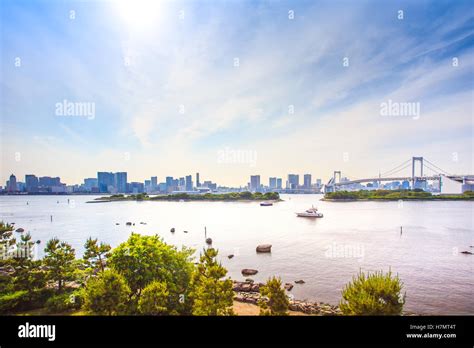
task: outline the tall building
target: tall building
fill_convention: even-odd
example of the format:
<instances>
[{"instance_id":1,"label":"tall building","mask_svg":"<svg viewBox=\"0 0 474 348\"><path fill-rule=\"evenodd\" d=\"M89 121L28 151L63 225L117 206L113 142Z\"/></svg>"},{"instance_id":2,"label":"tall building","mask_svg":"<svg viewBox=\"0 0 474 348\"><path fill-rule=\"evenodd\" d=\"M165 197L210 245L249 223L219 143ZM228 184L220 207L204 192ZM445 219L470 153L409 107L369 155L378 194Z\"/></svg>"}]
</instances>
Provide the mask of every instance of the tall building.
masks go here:
<instances>
[{"instance_id":1,"label":"tall building","mask_svg":"<svg viewBox=\"0 0 474 348\"><path fill-rule=\"evenodd\" d=\"M94 188L98 188L98 179L96 178L85 178L84 181L84 187L86 191L93 191Z\"/></svg>"},{"instance_id":2,"label":"tall building","mask_svg":"<svg viewBox=\"0 0 474 348\"><path fill-rule=\"evenodd\" d=\"M185 181L185 185L186 191L192 191L193 189L192 175L188 175L187 177L186 175Z\"/></svg>"},{"instance_id":3,"label":"tall building","mask_svg":"<svg viewBox=\"0 0 474 348\"><path fill-rule=\"evenodd\" d=\"M29 174L31 175L25 175L25 179L26 191L29 192L37 192L38 190L39 183L38 179L35 175Z\"/></svg>"},{"instance_id":4,"label":"tall building","mask_svg":"<svg viewBox=\"0 0 474 348\"><path fill-rule=\"evenodd\" d=\"M311 187L311 174L305 174L304 177L304 184L303 184L305 189L310 189Z\"/></svg>"},{"instance_id":5,"label":"tall building","mask_svg":"<svg viewBox=\"0 0 474 348\"><path fill-rule=\"evenodd\" d=\"M151 189L152 191L156 191L158 189L158 185L157 178L156 176L152 176L151 179Z\"/></svg>"},{"instance_id":6,"label":"tall building","mask_svg":"<svg viewBox=\"0 0 474 348\"><path fill-rule=\"evenodd\" d=\"M196 187L200 187L200 174L198 173L196 173Z\"/></svg>"},{"instance_id":7,"label":"tall building","mask_svg":"<svg viewBox=\"0 0 474 348\"><path fill-rule=\"evenodd\" d=\"M299 175L292 174L288 174L288 188L291 189L297 189L299 185Z\"/></svg>"},{"instance_id":8,"label":"tall building","mask_svg":"<svg viewBox=\"0 0 474 348\"><path fill-rule=\"evenodd\" d=\"M61 185L60 178L58 177L52 177L46 176L44 177L40 177L38 182L40 187L49 188L56 186L60 186Z\"/></svg>"},{"instance_id":9,"label":"tall building","mask_svg":"<svg viewBox=\"0 0 474 348\"><path fill-rule=\"evenodd\" d=\"M16 177L14 174L11 174L10 178L9 176L9 181L7 183L7 192L16 192L18 191Z\"/></svg>"},{"instance_id":10,"label":"tall building","mask_svg":"<svg viewBox=\"0 0 474 348\"><path fill-rule=\"evenodd\" d=\"M276 188L278 189L282 189L282 178L277 178Z\"/></svg>"},{"instance_id":11,"label":"tall building","mask_svg":"<svg viewBox=\"0 0 474 348\"><path fill-rule=\"evenodd\" d=\"M272 189L276 189L277 187L277 178L275 177L270 177L269 180L269 188Z\"/></svg>"},{"instance_id":12,"label":"tall building","mask_svg":"<svg viewBox=\"0 0 474 348\"><path fill-rule=\"evenodd\" d=\"M250 177L250 191L254 192L259 190L260 188L260 175L253 175L251 176Z\"/></svg>"},{"instance_id":13,"label":"tall building","mask_svg":"<svg viewBox=\"0 0 474 348\"><path fill-rule=\"evenodd\" d=\"M109 192L109 189L114 187L115 181L115 177L113 173L109 172L98 172L97 175L99 191L101 193L105 193Z\"/></svg>"},{"instance_id":14,"label":"tall building","mask_svg":"<svg viewBox=\"0 0 474 348\"><path fill-rule=\"evenodd\" d=\"M123 193L127 192L127 172L118 172L114 174L114 182L113 184L116 190L116 192Z\"/></svg>"}]
</instances>

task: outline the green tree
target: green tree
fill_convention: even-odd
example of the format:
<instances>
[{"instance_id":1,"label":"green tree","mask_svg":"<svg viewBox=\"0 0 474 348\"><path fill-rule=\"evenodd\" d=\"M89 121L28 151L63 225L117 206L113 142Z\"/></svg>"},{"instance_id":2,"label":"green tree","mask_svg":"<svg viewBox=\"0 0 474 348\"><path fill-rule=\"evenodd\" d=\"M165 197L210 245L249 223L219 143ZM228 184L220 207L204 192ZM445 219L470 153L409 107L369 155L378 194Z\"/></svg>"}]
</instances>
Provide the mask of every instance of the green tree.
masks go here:
<instances>
[{"instance_id":1,"label":"green tree","mask_svg":"<svg viewBox=\"0 0 474 348\"><path fill-rule=\"evenodd\" d=\"M110 255L111 245L101 242L100 245L97 239L88 238L84 246L85 248L84 256L83 257L86 267L90 269L94 272L100 271L104 271L106 260Z\"/></svg>"},{"instance_id":2,"label":"green tree","mask_svg":"<svg viewBox=\"0 0 474 348\"><path fill-rule=\"evenodd\" d=\"M182 314L190 314L192 304L187 300L182 300L188 298L189 285L194 267L194 265L191 261L191 256L194 250L185 248L179 250L175 247L164 243L157 235L151 236L144 236L132 233L128 240L114 249L109 257L108 264L124 276L131 290L131 296L137 305L142 292L145 287L155 280L166 284L169 295L167 307L172 311Z\"/></svg>"},{"instance_id":3,"label":"green tree","mask_svg":"<svg viewBox=\"0 0 474 348\"><path fill-rule=\"evenodd\" d=\"M400 315L402 312L406 295L401 293L403 285L398 276L392 277L390 270L386 275L381 271L370 274L361 272L353 278L352 282L348 283L342 291L342 300L340 304L341 311L346 315Z\"/></svg>"},{"instance_id":4,"label":"green tree","mask_svg":"<svg viewBox=\"0 0 474 348\"><path fill-rule=\"evenodd\" d=\"M166 284L158 281L154 281L146 286L142 293L138 302L138 310L141 314L152 315L162 315L170 313L167 307L169 294Z\"/></svg>"},{"instance_id":5,"label":"green tree","mask_svg":"<svg viewBox=\"0 0 474 348\"><path fill-rule=\"evenodd\" d=\"M127 309L127 303L129 298L130 290L123 276L111 269L103 271L96 277L91 277L86 285L84 293L84 303L83 308L91 313L101 315L117 315L125 313Z\"/></svg>"},{"instance_id":6,"label":"green tree","mask_svg":"<svg viewBox=\"0 0 474 348\"><path fill-rule=\"evenodd\" d=\"M260 288L260 293L262 296L258 303L260 308L260 315L283 316L288 315L289 301L284 289L282 287L281 278L273 277L268 279L265 285Z\"/></svg>"},{"instance_id":7,"label":"green tree","mask_svg":"<svg viewBox=\"0 0 474 348\"><path fill-rule=\"evenodd\" d=\"M232 283L231 279L221 280L226 276L227 271L216 259L218 252L212 248L208 248L201 254L200 261L193 275L191 296L193 303L193 315L210 315L214 316L221 315L232 315L233 296Z\"/></svg>"},{"instance_id":8,"label":"green tree","mask_svg":"<svg viewBox=\"0 0 474 348\"><path fill-rule=\"evenodd\" d=\"M75 259L75 251L70 244L64 242L60 242L56 237L47 242L45 250L44 265L46 266L49 279L58 283L58 292L63 291L64 282L67 281L72 280L76 266Z\"/></svg>"}]
</instances>

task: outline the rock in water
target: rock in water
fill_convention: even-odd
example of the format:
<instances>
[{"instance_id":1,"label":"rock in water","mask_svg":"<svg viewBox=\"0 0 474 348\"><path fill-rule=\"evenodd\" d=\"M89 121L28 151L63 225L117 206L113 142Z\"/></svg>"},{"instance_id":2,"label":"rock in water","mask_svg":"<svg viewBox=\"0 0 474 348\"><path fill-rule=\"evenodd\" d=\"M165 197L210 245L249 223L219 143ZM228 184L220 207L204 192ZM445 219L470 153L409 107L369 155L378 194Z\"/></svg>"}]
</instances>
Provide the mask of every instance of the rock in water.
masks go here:
<instances>
[{"instance_id":1,"label":"rock in water","mask_svg":"<svg viewBox=\"0 0 474 348\"><path fill-rule=\"evenodd\" d=\"M229 260L230 259L234 257L234 256L235 255L231 254L229 255L228 256Z\"/></svg>"},{"instance_id":2,"label":"rock in water","mask_svg":"<svg viewBox=\"0 0 474 348\"><path fill-rule=\"evenodd\" d=\"M243 276L249 276L254 275L258 273L258 271L254 269L242 269L242 271L241 272Z\"/></svg>"},{"instance_id":3,"label":"rock in water","mask_svg":"<svg viewBox=\"0 0 474 348\"><path fill-rule=\"evenodd\" d=\"M262 244L257 246L256 251L258 253L266 253L271 252L272 245L270 244Z\"/></svg>"},{"instance_id":4,"label":"rock in water","mask_svg":"<svg viewBox=\"0 0 474 348\"><path fill-rule=\"evenodd\" d=\"M17 232L21 233L25 231L24 230L23 228L20 228L16 229L16 233Z\"/></svg>"},{"instance_id":5,"label":"rock in water","mask_svg":"<svg viewBox=\"0 0 474 348\"><path fill-rule=\"evenodd\" d=\"M207 244L212 244L212 239L211 238L207 238L206 241Z\"/></svg>"},{"instance_id":6,"label":"rock in water","mask_svg":"<svg viewBox=\"0 0 474 348\"><path fill-rule=\"evenodd\" d=\"M473 253L469 251L463 251L461 252L462 254L473 255Z\"/></svg>"},{"instance_id":7,"label":"rock in water","mask_svg":"<svg viewBox=\"0 0 474 348\"><path fill-rule=\"evenodd\" d=\"M170 232L174 233L175 232L175 228L171 228Z\"/></svg>"},{"instance_id":8,"label":"rock in water","mask_svg":"<svg viewBox=\"0 0 474 348\"><path fill-rule=\"evenodd\" d=\"M294 282L297 284L303 284L306 282L303 280L298 280Z\"/></svg>"},{"instance_id":9,"label":"rock in water","mask_svg":"<svg viewBox=\"0 0 474 348\"><path fill-rule=\"evenodd\" d=\"M126 222L126 224L127 226L131 226L133 224L130 222Z\"/></svg>"},{"instance_id":10,"label":"rock in water","mask_svg":"<svg viewBox=\"0 0 474 348\"><path fill-rule=\"evenodd\" d=\"M285 283L284 287L287 291L291 291L293 287L294 286L290 283Z\"/></svg>"}]
</instances>

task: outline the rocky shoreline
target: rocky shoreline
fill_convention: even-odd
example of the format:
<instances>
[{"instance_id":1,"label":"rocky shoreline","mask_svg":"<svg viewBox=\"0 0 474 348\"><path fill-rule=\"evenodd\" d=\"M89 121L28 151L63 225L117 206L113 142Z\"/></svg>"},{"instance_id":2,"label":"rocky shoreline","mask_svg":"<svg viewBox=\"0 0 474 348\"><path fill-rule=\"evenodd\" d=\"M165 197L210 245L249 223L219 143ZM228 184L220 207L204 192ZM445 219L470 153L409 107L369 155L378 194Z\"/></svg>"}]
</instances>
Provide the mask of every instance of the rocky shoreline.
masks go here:
<instances>
[{"instance_id":1,"label":"rocky shoreline","mask_svg":"<svg viewBox=\"0 0 474 348\"><path fill-rule=\"evenodd\" d=\"M290 299L289 302L289 309L292 311L296 311L312 315L333 316L342 314L338 306L333 305L321 302L312 302ZM261 297L260 292L259 294L260 287L264 285L263 283L255 283L251 280L243 281L237 281L233 280L233 290L235 293L234 300L240 302L248 303L256 305Z\"/></svg>"}]
</instances>

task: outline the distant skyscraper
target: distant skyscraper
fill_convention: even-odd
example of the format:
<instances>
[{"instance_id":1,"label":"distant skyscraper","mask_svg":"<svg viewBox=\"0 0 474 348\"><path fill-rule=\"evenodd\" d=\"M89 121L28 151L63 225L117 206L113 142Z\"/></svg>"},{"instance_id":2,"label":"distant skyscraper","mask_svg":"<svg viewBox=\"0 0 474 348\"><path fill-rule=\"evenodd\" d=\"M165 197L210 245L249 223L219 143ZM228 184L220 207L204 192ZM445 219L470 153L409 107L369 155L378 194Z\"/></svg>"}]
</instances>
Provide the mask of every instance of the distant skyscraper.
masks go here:
<instances>
[{"instance_id":1,"label":"distant skyscraper","mask_svg":"<svg viewBox=\"0 0 474 348\"><path fill-rule=\"evenodd\" d=\"M200 177L199 173L196 173L196 187L200 187Z\"/></svg>"},{"instance_id":2,"label":"distant skyscraper","mask_svg":"<svg viewBox=\"0 0 474 348\"><path fill-rule=\"evenodd\" d=\"M16 192L18 191L16 177L14 174L11 174L11 177L10 175L9 180L7 186L7 191L10 192Z\"/></svg>"},{"instance_id":3,"label":"distant skyscraper","mask_svg":"<svg viewBox=\"0 0 474 348\"><path fill-rule=\"evenodd\" d=\"M254 192L260 190L260 175L252 175L250 178L250 191Z\"/></svg>"},{"instance_id":4,"label":"distant skyscraper","mask_svg":"<svg viewBox=\"0 0 474 348\"><path fill-rule=\"evenodd\" d=\"M187 177L186 175L185 181L185 185L186 191L192 191L193 189L192 175L188 175Z\"/></svg>"},{"instance_id":5,"label":"distant skyscraper","mask_svg":"<svg viewBox=\"0 0 474 348\"><path fill-rule=\"evenodd\" d=\"M304 177L304 188L306 189L310 189L311 187L311 174L305 174Z\"/></svg>"},{"instance_id":6,"label":"distant skyscraper","mask_svg":"<svg viewBox=\"0 0 474 348\"><path fill-rule=\"evenodd\" d=\"M37 192L39 183L38 179L35 175L29 174L31 175L25 175L25 179L26 191L29 192Z\"/></svg>"},{"instance_id":7,"label":"distant skyscraper","mask_svg":"<svg viewBox=\"0 0 474 348\"><path fill-rule=\"evenodd\" d=\"M98 182L99 192L104 193L110 192L109 191L109 187L114 187L115 181L115 176L113 173L109 172L98 172L97 175Z\"/></svg>"},{"instance_id":8,"label":"distant skyscraper","mask_svg":"<svg viewBox=\"0 0 474 348\"><path fill-rule=\"evenodd\" d=\"M272 189L276 189L277 187L277 178L275 177L270 177L269 180L269 188Z\"/></svg>"},{"instance_id":9,"label":"distant skyscraper","mask_svg":"<svg viewBox=\"0 0 474 348\"><path fill-rule=\"evenodd\" d=\"M291 174L289 174L288 177L288 188L293 189L297 189L299 185L299 175Z\"/></svg>"},{"instance_id":10,"label":"distant skyscraper","mask_svg":"<svg viewBox=\"0 0 474 348\"><path fill-rule=\"evenodd\" d=\"M158 187L157 187L158 185L157 178L158 177L155 176L151 177L151 187L152 191L156 191Z\"/></svg>"},{"instance_id":11,"label":"distant skyscraper","mask_svg":"<svg viewBox=\"0 0 474 348\"><path fill-rule=\"evenodd\" d=\"M87 191L92 191L94 187L95 188L98 188L98 179L96 178L85 178L84 181L84 187L86 190Z\"/></svg>"},{"instance_id":12,"label":"distant skyscraper","mask_svg":"<svg viewBox=\"0 0 474 348\"><path fill-rule=\"evenodd\" d=\"M114 174L114 182L113 184L117 192L122 193L128 192L127 191L127 172L118 172Z\"/></svg>"},{"instance_id":13,"label":"distant skyscraper","mask_svg":"<svg viewBox=\"0 0 474 348\"><path fill-rule=\"evenodd\" d=\"M282 189L282 180L281 178L277 178L277 187L275 188L279 189Z\"/></svg>"}]
</instances>

